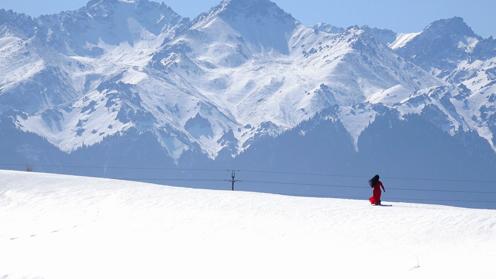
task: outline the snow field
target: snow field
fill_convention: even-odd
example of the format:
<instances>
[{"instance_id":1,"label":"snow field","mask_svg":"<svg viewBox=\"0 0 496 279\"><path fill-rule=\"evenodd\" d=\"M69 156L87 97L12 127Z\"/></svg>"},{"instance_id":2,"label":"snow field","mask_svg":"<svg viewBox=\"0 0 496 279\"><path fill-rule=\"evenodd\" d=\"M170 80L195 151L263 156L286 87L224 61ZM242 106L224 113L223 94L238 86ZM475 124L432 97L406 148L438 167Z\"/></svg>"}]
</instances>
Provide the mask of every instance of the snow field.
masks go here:
<instances>
[{"instance_id":1,"label":"snow field","mask_svg":"<svg viewBox=\"0 0 496 279\"><path fill-rule=\"evenodd\" d=\"M440 206L394 203L392 207L372 207L365 201L292 197L253 193L186 189L123 181L44 174L0 171L0 278L334 278L365 276L371 278L495 278L496 272L492 266L496 257L496 216L494 210L477 210Z\"/></svg>"}]
</instances>

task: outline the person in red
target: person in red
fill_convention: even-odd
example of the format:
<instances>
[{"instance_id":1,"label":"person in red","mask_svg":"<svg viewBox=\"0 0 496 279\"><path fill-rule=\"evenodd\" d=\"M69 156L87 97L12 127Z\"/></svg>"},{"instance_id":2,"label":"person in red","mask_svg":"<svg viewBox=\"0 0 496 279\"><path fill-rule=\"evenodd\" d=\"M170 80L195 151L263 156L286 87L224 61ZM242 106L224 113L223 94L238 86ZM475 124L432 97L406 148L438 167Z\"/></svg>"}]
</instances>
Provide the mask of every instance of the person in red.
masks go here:
<instances>
[{"instance_id":1,"label":"person in red","mask_svg":"<svg viewBox=\"0 0 496 279\"><path fill-rule=\"evenodd\" d=\"M370 185L373 189L373 194L369 199L370 203L373 205L381 205L381 193L382 195L381 189L382 187L382 191L386 192L382 182L381 183L379 175L375 175L369 182Z\"/></svg>"}]
</instances>

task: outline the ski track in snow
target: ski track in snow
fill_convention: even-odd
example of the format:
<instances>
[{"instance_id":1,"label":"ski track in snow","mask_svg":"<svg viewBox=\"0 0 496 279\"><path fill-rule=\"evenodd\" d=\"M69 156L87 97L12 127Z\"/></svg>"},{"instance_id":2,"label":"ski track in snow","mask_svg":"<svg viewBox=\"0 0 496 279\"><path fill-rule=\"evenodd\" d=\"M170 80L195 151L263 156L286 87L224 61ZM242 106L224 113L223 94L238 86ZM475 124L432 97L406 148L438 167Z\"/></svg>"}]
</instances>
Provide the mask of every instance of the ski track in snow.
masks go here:
<instances>
[{"instance_id":1,"label":"ski track in snow","mask_svg":"<svg viewBox=\"0 0 496 279\"><path fill-rule=\"evenodd\" d=\"M477 210L443 206L390 203L393 207L372 207L365 201L294 197L254 193L202 190L168 187L135 182L20 172L0 171L0 278L334 278L357 278L365 276L369 278L495 278L496 274L493 264L496 257L496 217L494 210Z\"/></svg>"}]
</instances>

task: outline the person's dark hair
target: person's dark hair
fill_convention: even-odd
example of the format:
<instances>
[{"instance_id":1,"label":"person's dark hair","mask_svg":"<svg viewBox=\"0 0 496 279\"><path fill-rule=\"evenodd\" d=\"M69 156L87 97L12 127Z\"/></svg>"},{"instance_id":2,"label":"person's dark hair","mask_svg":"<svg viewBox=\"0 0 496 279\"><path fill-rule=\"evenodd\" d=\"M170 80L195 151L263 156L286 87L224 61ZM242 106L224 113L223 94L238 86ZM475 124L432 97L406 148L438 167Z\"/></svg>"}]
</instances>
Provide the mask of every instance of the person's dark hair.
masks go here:
<instances>
[{"instance_id":1,"label":"person's dark hair","mask_svg":"<svg viewBox=\"0 0 496 279\"><path fill-rule=\"evenodd\" d=\"M377 184L380 178L380 176L379 175L375 175L374 177L369 180L369 183L370 187L374 187L375 184Z\"/></svg>"}]
</instances>

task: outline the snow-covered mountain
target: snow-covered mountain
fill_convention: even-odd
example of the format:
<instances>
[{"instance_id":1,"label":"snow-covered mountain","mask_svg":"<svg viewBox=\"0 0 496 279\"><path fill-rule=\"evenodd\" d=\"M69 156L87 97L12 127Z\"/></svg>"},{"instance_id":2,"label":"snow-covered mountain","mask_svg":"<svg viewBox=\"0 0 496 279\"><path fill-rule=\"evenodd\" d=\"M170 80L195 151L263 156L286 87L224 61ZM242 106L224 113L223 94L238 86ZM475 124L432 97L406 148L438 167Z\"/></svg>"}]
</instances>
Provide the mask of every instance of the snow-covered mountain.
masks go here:
<instances>
[{"instance_id":1,"label":"snow-covered mountain","mask_svg":"<svg viewBox=\"0 0 496 279\"><path fill-rule=\"evenodd\" d=\"M493 264L496 245L496 216L494 210L471 209L410 203L386 203L392 207L372 207L365 200L327 199L304 197L294 197L257 193L189 189L126 181L25 172L0 171L0 272L0 276L6 278L45 278L49 279L82 278L212 278L279 278L330 278L335 277L358 278L494 278L496 274ZM379 260L371 260L371 253Z\"/></svg>"},{"instance_id":2,"label":"snow-covered mountain","mask_svg":"<svg viewBox=\"0 0 496 279\"><path fill-rule=\"evenodd\" d=\"M38 35L41 40L52 47L56 47L58 51L73 55L97 56L104 53L108 46L113 46L125 43L133 45L142 41L147 41L162 37L172 36L175 31L183 24L187 24L187 20L181 17L164 4L148 1L92 0L84 7L78 10L66 12L54 15L42 16L37 19L39 30Z\"/></svg>"},{"instance_id":3,"label":"snow-covered mountain","mask_svg":"<svg viewBox=\"0 0 496 279\"><path fill-rule=\"evenodd\" d=\"M33 18L7 11L0 11L0 113L1 150L4 163L26 164L43 166L89 163L93 165L153 165L173 167L258 167L270 169L303 169L338 173L371 172L406 174L413 172L426 176L494 179L496 174L495 70L496 56L495 39L478 37L460 18L441 20L433 23L420 33L406 34L364 26L340 28L324 24L307 27L269 0L226 0L193 20L183 18L163 4L147 1L93 0L80 10ZM103 173L78 170L61 170L65 172L99 175L110 175L106 168ZM299 160L292 159L286 154L298 155Z\"/></svg>"},{"instance_id":4,"label":"snow-covered mountain","mask_svg":"<svg viewBox=\"0 0 496 279\"><path fill-rule=\"evenodd\" d=\"M495 104L496 92L496 77L494 73L496 69L496 40L492 38L483 38L479 36L459 17L449 19L439 20L426 27L424 31L413 37L396 49L399 54L409 59L445 82L458 88L458 93L453 95L452 103L456 106L456 110L463 118L471 129L478 131L479 135L487 139L494 149L496 144L495 133L496 118L495 114L496 110Z\"/></svg>"}]
</instances>

